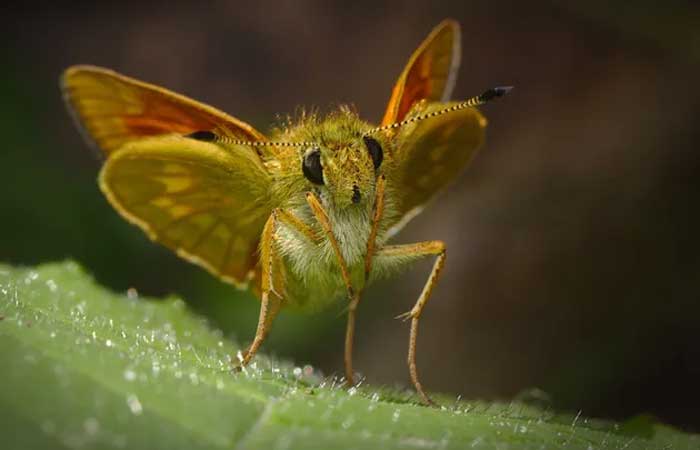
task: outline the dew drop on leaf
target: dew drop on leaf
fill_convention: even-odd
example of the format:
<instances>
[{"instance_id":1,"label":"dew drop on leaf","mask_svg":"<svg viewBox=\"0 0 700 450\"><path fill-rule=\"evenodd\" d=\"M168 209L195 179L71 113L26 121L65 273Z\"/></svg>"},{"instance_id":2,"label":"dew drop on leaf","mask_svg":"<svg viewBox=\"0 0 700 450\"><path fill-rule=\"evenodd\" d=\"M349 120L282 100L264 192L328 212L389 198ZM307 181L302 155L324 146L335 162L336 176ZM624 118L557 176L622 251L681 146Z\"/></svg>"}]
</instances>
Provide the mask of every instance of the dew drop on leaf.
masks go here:
<instances>
[{"instance_id":1,"label":"dew drop on leaf","mask_svg":"<svg viewBox=\"0 0 700 450\"><path fill-rule=\"evenodd\" d=\"M347 430L348 429L351 427L355 420L353 416L351 415L343 421L341 425L343 429Z\"/></svg>"},{"instance_id":2,"label":"dew drop on leaf","mask_svg":"<svg viewBox=\"0 0 700 450\"><path fill-rule=\"evenodd\" d=\"M137 396L133 394L131 394L127 396L127 404L131 412L135 415L140 415L143 411L143 410L142 406Z\"/></svg>"},{"instance_id":3,"label":"dew drop on leaf","mask_svg":"<svg viewBox=\"0 0 700 450\"><path fill-rule=\"evenodd\" d=\"M58 288L58 287L55 281L51 279L50 279L46 281L46 284L50 291L52 292L56 292Z\"/></svg>"},{"instance_id":4,"label":"dew drop on leaf","mask_svg":"<svg viewBox=\"0 0 700 450\"><path fill-rule=\"evenodd\" d=\"M100 428L100 426L99 422L96 418L92 417L88 417L85 421L84 420L83 427L87 435L94 435L98 433Z\"/></svg>"}]
</instances>

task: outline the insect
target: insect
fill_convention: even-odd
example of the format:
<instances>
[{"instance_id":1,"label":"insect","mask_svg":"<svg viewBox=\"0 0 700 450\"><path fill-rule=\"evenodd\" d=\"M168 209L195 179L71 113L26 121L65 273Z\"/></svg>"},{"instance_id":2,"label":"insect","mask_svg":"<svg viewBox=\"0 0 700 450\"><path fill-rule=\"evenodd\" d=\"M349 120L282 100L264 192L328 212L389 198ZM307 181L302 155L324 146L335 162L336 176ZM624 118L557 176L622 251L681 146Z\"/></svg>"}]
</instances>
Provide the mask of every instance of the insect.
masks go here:
<instances>
[{"instance_id":1,"label":"insect","mask_svg":"<svg viewBox=\"0 0 700 450\"><path fill-rule=\"evenodd\" d=\"M239 359L244 367L258 351L282 306L314 311L340 301L347 301L347 325L345 341L345 378L350 386L354 381L352 354L356 312L364 289L374 281L398 271L423 258L434 258L434 265L423 290L410 311L398 317L411 321L408 351L409 375L423 402L431 403L419 380L416 365L416 344L419 320L446 260L445 243L436 240L410 244L389 244L389 240L441 190L461 173L483 142L486 120L475 107L508 93L509 87L496 87L463 102L449 102L460 60L460 29L456 21L445 20L434 29L412 55L394 87L380 126L363 121L350 107L341 107L324 118L310 113L272 130L268 137L243 122L220 111L160 87L93 66L70 66L60 80L64 97L84 136L107 158L99 174L99 186L118 213L144 231L153 240L173 249L178 255L202 267L224 281L243 288L250 284L262 302L255 338Z\"/></svg>"}]
</instances>

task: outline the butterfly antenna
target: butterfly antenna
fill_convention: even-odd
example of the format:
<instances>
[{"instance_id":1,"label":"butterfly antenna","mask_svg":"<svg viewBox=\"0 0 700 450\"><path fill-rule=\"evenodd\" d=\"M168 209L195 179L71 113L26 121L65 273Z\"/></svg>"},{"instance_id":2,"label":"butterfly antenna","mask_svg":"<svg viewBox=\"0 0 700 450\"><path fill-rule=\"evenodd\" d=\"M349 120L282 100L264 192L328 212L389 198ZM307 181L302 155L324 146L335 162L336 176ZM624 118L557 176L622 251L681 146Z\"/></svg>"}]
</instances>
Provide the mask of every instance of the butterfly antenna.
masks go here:
<instances>
[{"instance_id":1,"label":"butterfly antenna","mask_svg":"<svg viewBox=\"0 0 700 450\"><path fill-rule=\"evenodd\" d=\"M395 122L387 125L374 128L366 132L365 135L373 134L379 132L398 128L408 124L431 118L448 113L478 106L485 104L495 99L502 97L512 90L514 86L503 86L490 89L477 96L443 109L415 116L399 122Z\"/></svg>"},{"instance_id":2,"label":"butterfly antenna","mask_svg":"<svg viewBox=\"0 0 700 450\"><path fill-rule=\"evenodd\" d=\"M277 147L307 147L314 146L314 143L302 141L300 142L276 141L250 141L233 139L226 137L219 137L217 140L220 142L232 145L240 145L254 147L262 147L266 146Z\"/></svg>"},{"instance_id":3,"label":"butterfly antenna","mask_svg":"<svg viewBox=\"0 0 700 450\"><path fill-rule=\"evenodd\" d=\"M203 130L201 131L196 131L185 136L186 137L201 141L210 142L219 142L231 145L238 145L254 147L272 146L281 147L296 147L313 146L313 143L304 141L298 142L270 141L252 141L235 139L225 136L221 136L211 131Z\"/></svg>"}]
</instances>

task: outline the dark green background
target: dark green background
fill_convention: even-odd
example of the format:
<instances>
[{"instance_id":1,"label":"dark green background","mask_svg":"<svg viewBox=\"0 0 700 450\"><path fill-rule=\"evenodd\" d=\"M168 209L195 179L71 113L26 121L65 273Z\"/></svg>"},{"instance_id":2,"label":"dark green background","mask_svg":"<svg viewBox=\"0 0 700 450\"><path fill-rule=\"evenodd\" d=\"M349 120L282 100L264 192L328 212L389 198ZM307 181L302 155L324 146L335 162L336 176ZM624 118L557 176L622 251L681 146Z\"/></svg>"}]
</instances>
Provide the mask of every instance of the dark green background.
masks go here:
<instances>
[{"instance_id":1,"label":"dark green background","mask_svg":"<svg viewBox=\"0 0 700 450\"><path fill-rule=\"evenodd\" d=\"M132 287L145 294L177 293L224 331L247 341L254 335L258 303L148 241L142 233L118 217L98 191L95 181L100 161L81 140L63 108L57 84L61 69L76 63L95 63L176 90L225 110L265 131L279 113L293 112L297 105L317 106L326 111L338 103L351 102L371 121L380 118L394 81L410 53L435 24L449 16L463 24L463 61L455 97L465 98L493 85L514 84L516 89L508 99L483 108L490 121L487 145L465 176L401 234L397 242L443 238L449 247L444 276L426 313L419 345L419 363L426 386L472 398L510 398L535 385L550 394L554 407L600 416L623 417L645 412L688 429L700 430L699 270L700 108L700 9L694 2L512 1L485 2L299 2L100 2L3 7L3 70L0 74L0 212L0 260L24 265L72 257L91 270L99 281L121 292ZM408 329L391 318L411 307L428 272L425 264L399 279L376 287L361 303L355 365L371 382L406 383L405 355ZM341 370L344 323L340 307L317 316L282 314L265 349L279 355L313 363L327 373Z\"/></svg>"}]
</instances>

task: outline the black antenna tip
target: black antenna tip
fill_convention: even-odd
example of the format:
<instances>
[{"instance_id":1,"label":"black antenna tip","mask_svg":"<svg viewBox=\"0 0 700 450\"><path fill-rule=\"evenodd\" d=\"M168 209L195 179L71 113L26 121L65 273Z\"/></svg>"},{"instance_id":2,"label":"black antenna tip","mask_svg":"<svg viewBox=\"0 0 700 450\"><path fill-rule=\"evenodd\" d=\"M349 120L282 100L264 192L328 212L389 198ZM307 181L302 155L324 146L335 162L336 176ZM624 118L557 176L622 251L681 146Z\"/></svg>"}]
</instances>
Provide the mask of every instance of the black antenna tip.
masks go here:
<instances>
[{"instance_id":1,"label":"black antenna tip","mask_svg":"<svg viewBox=\"0 0 700 450\"><path fill-rule=\"evenodd\" d=\"M513 86L499 86L501 87L496 87L488 90L479 96L479 99L484 102L487 102L494 99L502 97L508 93L513 89Z\"/></svg>"},{"instance_id":2,"label":"black antenna tip","mask_svg":"<svg viewBox=\"0 0 700 450\"><path fill-rule=\"evenodd\" d=\"M211 131L203 130L199 130L184 136L190 138L201 141L211 142L217 139L217 135Z\"/></svg>"}]
</instances>

